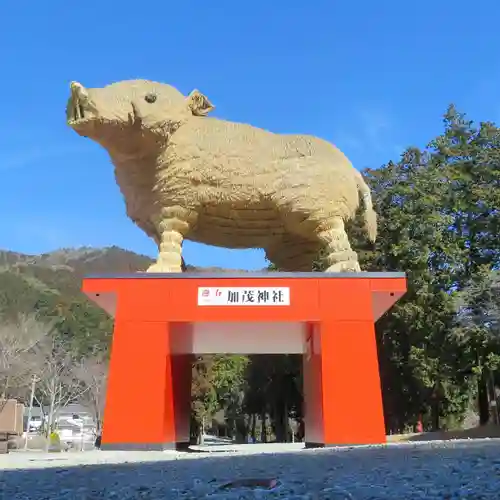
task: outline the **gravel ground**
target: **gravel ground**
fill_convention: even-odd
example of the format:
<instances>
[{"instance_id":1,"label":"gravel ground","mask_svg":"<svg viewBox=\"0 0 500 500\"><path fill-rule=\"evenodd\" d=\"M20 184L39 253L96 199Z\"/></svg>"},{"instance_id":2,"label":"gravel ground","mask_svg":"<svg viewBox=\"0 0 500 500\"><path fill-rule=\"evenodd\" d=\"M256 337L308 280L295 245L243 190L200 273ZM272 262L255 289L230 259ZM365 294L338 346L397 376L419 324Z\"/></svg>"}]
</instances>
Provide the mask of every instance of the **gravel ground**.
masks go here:
<instances>
[{"instance_id":1,"label":"gravel ground","mask_svg":"<svg viewBox=\"0 0 500 500\"><path fill-rule=\"evenodd\" d=\"M338 500L343 499L500 499L500 440L481 440L394 444L377 447L343 448L320 450L301 450L299 445L251 445L214 447L210 453L180 454L176 453L104 452L67 453L47 456L41 453L16 453L0 456L0 500L26 499L47 500L73 499L77 500L182 499L210 498L215 499L269 499L273 498ZM260 486L240 484L222 488L227 482L248 478L277 480Z\"/></svg>"}]
</instances>

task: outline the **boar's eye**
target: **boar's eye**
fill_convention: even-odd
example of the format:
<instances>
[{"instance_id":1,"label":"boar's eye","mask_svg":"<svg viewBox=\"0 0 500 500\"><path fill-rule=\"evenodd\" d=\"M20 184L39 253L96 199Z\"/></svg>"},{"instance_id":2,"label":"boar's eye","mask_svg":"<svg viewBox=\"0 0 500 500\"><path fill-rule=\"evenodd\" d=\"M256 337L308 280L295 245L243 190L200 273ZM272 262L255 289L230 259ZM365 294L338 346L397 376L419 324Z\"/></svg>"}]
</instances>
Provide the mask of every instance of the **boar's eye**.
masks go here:
<instances>
[{"instance_id":1,"label":"boar's eye","mask_svg":"<svg viewBox=\"0 0 500 500\"><path fill-rule=\"evenodd\" d=\"M157 95L154 93L148 93L144 98L146 102L150 103L154 103L157 99Z\"/></svg>"}]
</instances>

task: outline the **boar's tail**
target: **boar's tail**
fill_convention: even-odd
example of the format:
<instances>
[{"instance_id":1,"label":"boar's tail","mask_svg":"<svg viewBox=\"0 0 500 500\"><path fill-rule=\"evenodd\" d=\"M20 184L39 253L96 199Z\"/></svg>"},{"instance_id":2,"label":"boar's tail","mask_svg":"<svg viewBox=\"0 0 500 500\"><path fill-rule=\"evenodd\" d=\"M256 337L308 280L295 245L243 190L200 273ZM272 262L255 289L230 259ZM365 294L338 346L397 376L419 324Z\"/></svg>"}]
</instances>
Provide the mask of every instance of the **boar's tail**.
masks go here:
<instances>
[{"instance_id":1,"label":"boar's tail","mask_svg":"<svg viewBox=\"0 0 500 500\"><path fill-rule=\"evenodd\" d=\"M375 242L377 235L377 215L373 208L371 193L369 188L360 172L356 170L358 191L361 196L363 207L364 226L368 236L368 238L371 242Z\"/></svg>"}]
</instances>

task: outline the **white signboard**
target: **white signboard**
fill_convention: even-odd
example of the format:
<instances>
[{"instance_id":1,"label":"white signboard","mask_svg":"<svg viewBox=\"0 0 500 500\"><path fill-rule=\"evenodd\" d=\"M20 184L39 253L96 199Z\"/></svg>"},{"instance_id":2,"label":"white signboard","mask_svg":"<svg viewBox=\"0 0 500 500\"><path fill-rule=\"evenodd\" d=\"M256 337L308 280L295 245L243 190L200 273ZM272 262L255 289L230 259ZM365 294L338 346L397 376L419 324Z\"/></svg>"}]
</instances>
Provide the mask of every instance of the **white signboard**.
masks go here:
<instances>
[{"instance_id":1,"label":"white signboard","mask_svg":"<svg viewBox=\"0 0 500 500\"><path fill-rule=\"evenodd\" d=\"M229 306L233 305L246 306L290 306L290 291L289 287L198 287L198 306Z\"/></svg>"}]
</instances>

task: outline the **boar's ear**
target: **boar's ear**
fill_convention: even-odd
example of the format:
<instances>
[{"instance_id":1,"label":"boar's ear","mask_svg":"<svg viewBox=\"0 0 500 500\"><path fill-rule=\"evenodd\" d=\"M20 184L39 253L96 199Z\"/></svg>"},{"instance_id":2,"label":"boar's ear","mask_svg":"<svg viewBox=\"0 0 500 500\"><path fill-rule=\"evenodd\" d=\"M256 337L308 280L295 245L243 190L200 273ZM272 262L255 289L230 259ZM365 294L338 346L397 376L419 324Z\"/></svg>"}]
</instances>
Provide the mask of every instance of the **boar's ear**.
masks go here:
<instances>
[{"instance_id":1,"label":"boar's ear","mask_svg":"<svg viewBox=\"0 0 500 500\"><path fill-rule=\"evenodd\" d=\"M207 97L197 90L193 90L187 98L188 105L191 110L192 114L196 116L205 116L216 107L209 101Z\"/></svg>"}]
</instances>

